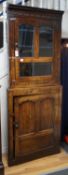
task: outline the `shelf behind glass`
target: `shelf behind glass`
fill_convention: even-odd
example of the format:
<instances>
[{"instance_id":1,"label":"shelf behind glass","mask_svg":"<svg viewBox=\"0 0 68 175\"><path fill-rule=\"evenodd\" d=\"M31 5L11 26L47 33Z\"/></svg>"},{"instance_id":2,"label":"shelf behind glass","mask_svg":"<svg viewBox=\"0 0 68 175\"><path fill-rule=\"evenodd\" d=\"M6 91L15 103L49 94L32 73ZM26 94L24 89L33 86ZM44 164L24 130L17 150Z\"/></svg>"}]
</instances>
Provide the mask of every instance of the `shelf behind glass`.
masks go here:
<instances>
[{"instance_id":1,"label":"shelf behind glass","mask_svg":"<svg viewBox=\"0 0 68 175\"><path fill-rule=\"evenodd\" d=\"M33 26L31 25L29 25L23 24L19 26L19 40L18 44L19 54L20 57L33 57L34 55L34 34L35 30Z\"/></svg>"},{"instance_id":2,"label":"shelf behind glass","mask_svg":"<svg viewBox=\"0 0 68 175\"><path fill-rule=\"evenodd\" d=\"M30 63L21 63L20 61L20 68L19 66L20 73L20 77L27 76L40 76L51 75L52 73L52 62L44 63L46 62L41 62L37 63L39 62L35 63L36 62Z\"/></svg>"},{"instance_id":3,"label":"shelf behind glass","mask_svg":"<svg viewBox=\"0 0 68 175\"><path fill-rule=\"evenodd\" d=\"M45 25L41 26L40 25L39 31L40 29L39 36L39 56L43 57L47 56L48 57L53 56L53 29L51 27L43 26Z\"/></svg>"}]
</instances>

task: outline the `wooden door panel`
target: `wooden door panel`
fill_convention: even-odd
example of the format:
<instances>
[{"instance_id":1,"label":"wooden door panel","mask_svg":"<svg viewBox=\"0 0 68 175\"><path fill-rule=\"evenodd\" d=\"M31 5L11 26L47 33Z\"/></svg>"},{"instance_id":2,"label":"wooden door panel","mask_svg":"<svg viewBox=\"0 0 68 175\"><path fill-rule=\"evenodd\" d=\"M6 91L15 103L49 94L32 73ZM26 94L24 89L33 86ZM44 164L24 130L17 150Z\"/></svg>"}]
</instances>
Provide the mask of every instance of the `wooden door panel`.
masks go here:
<instances>
[{"instance_id":1,"label":"wooden door panel","mask_svg":"<svg viewBox=\"0 0 68 175\"><path fill-rule=\"evenodd\" d=\"M42 150L47 148L48 146L51 147L52 147L55 140L54 133L54 126L53 128L54 123L53 116L54 99L51 95L51 97L47 97L44 95L33 95L35 96L20 97L16 97L15 100L15 109L14 107L15 113L15 119L17 122L19 126L16 130L15 128L15 155L16 157L21 156L27 155L31 153L37 152L38 150Z\"/></svg>"}]
</instances>

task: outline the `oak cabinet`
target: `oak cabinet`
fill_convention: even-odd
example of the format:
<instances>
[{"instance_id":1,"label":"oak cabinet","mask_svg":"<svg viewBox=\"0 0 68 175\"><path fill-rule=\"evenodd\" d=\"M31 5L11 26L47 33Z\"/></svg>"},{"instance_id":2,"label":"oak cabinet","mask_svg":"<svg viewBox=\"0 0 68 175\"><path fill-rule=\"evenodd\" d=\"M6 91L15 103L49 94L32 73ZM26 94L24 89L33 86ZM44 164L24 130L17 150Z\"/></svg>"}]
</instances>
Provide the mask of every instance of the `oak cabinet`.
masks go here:
<instances>
[{"instance_id":1,"label":"oak cabinet","mask_svg":"<svg viewBox=\"0 0 68 175\"><path fill-rule=\"evenodd\" d=\"M61 99L62 89L60 85L60 46L61 22L62 12L35 8L12 5L9 5L8 8L9 30L9 47L10 69L10 87L8 91L8 117L9 123L8 121L9 133L9 166L18 163L23 162L39 157L44 156L48 154L55 153L59 152L60 148L60 137L61 115Z\"/></svg>"}]
</instances>

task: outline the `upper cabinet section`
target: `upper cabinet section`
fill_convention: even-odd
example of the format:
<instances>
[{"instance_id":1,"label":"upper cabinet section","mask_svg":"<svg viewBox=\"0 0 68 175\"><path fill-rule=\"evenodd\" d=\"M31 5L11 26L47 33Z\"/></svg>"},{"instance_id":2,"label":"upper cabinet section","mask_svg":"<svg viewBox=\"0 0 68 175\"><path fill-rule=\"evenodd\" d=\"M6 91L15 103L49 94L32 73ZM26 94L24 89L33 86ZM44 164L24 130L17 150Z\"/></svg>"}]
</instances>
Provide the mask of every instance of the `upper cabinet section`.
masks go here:
<instances>
[{"instance_id":1,"label":"upper cabinet section","mask_svg":"<svg viewBox=\"0 0 68 175\"><path fill-rule=\"evenodd\" d=\"M61 22L62 12L51 10L35 8L27 7L23 6L9 5L8 8L9 29L9 46L10 66L10 70L11 68L10 75L10 80L12 85L15 81L15 84L21 85L22 83L31 84L51 84L59 83L60 75L60 47L61 27Z\"/></svg>"}]
</instances>

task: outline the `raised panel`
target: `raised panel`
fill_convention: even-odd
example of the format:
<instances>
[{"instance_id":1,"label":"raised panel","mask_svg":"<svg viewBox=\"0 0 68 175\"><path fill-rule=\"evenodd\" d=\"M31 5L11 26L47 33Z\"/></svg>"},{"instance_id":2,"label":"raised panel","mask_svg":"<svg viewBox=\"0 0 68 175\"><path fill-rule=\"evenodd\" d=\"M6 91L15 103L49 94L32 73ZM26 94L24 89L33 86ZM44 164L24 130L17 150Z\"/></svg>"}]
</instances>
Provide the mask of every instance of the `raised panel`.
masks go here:
<instances>
[{"instance_id":1,"label":"raised panel","mask_svg":"<svg viewBox=\"0 0 68 175\"><path fill-rule=\"evenodd\" d=\"M30 98L26 97L17 97L15 100L15 104L14 108L15 114L15 123L18 122L16 123L20 126L17 128L15 128L15 155L16 157L21 156L25 156L23 155L28 154L32 151L30 150L34 150L30 147L32 147L33 139L35 131L35 115L36 117L35 111L36 113L35 106L35 102L31 100L33 99L29 97Z\"/></svg>"},{"instance_id":2,"label":"raised panel","mask_svg":"<svg viewBox=\"0 0 68 175\"><path fill-rule=\"evenodd\" d=\"M23 100L20 104L16 98L15 101L16 99L15 109L15 113L16 119L19 123L19 135L20 135L24 134L22 135L26 134L24 135L29 134L33 132L34 132L35 128L35 117L34 119L35 113L35 106L34 102L30 101L27 101L23 102Z\"/></svg>"},{"instance_id":3,"label":"raised panel","mask_svg":"<svg viewBox=\"0 0 68 175\"><path fill-rule=\"evenodd\" d=\"M46 129L53 128L54 124L54 113L55 113L54 109L55 111L54 107L55 105L54 98L47 98L43 100L40 102L40 130L45 130Z\"/></svg>"},{"instance_id":4,"label":"raised panel","mask_svg":"<svg viewBox=\"0 0 68 175\"><path fill-rule=\"evenodd\" d=\"M40 151L44 151L45 149L50 148L54 146L53 144L54 142L54 137L53 132L51 129L49 132L49 129L46 133L45 135L45 132L37 133L29 135L24 136L21 138L20 136L19 141L19 143L17 152L15 152L15 156L16 158L19 157L30 156L32 154L36 153Z\"/></svg>"}]
</instances>

